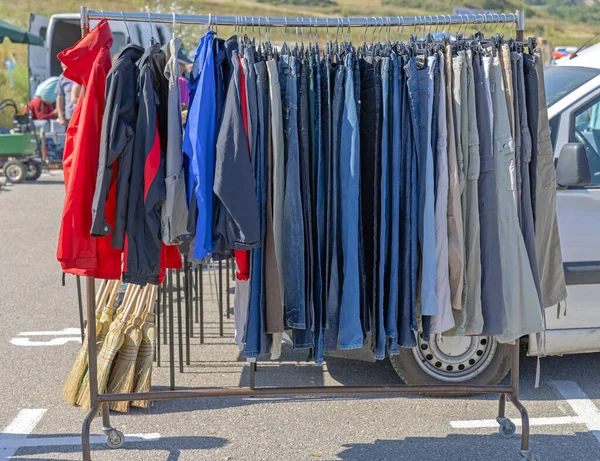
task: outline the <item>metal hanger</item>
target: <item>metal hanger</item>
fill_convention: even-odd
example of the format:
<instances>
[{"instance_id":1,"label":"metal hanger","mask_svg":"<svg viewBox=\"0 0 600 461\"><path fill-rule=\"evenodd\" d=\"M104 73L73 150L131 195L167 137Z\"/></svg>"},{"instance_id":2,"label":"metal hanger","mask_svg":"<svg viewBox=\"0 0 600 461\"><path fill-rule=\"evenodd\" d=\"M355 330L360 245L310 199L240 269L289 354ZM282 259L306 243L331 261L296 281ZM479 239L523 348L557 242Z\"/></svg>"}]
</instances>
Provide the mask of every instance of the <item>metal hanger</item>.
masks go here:
<instances>
[{"instance_id":1,"label":"metal hanger","mask_svg":"<svg viewBox=\"0 0 600 461\"><path fill-rule=\"evenodd\" d=\"M127 31L126 43L128 46L131 42L131 37L130 32L127 21L126 22L125 17L123 11L121 11L121 15Z\"/></svg>"},{"instance_id":2,"label":"metal hanger","mask_svg":"<svg viewBox=\"0 0 600 461\"><path fill-rule=\"evenodd\" d=\"M398 21L397 34L397 42L400 42L401 40L401 36L404 26L404 17L397 16Z\"/></svg>"},{"instance_id":3,"label":"metal hanger","mask_svg":"<svg viewBox=\"0 0 600 461\"><path fill-rule=\"evenodd\" d=\"M176 16L175 12L172 12L172 40L175 40L176 36Z\"/></svg>"},{"instance_id":4,"label":"metal hanger","mask_svg":"<svg viewBox=\"0 0 600 461\"><path fill-rule=\"evenodd\" d=\"M156 44L156 40L153 33L153 24L151 20L151 15L152 14L148 13L148 20L150 27L150 32L151 36L150 41L150 46L152 46Z\"/></svg>"}]
</instances>

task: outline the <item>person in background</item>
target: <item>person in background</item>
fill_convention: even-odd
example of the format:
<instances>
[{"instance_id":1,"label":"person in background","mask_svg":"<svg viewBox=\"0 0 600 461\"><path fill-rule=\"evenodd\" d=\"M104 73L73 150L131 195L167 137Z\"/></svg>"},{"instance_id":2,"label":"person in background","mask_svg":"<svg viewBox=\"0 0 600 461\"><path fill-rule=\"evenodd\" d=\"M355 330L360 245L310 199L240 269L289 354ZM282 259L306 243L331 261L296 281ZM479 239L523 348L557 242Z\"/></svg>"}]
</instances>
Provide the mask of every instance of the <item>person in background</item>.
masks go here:
<instances>
[{"instance_id":1,"label":"person in background","mask_svg":"<svg viewBox=\"0 0 600 461\"><path fill-rule=\"evenodd\" d=\"M63 73L59 78L56 89L56 109L60 125L66 128L68 126L81 91L81 86L68 79ZM62 64L64 70L64 64Z\"/></svg>"},{"instance_id":2,"label":"person in background","mask_svg":"<svg viewBox=\"0 0 600 461\"><path fill-rule=\"evenodd\" d=\"M43 98L42 96L37 96L28 103L28 107L32 114L32 120L48 120L56 118L56 111L52 102Z\"/></svg>"}]
</instances>

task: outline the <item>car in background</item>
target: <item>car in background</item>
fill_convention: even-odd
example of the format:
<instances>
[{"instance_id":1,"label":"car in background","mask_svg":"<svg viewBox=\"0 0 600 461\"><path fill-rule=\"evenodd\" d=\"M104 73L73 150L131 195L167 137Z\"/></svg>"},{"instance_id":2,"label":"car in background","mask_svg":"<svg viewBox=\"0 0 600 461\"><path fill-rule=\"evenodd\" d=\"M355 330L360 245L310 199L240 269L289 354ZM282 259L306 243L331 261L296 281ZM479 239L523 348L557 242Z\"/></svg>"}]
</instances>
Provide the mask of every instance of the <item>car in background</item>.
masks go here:
<instances>
[{"instance_id":1,"label":"car in background","mask_svg":"<svg viewBox=\"0 0 600 461\"><path fill-rule=\"evenodd\" d=\"M556 47L552 50L551 54L553 60L557 60L569 56L576 51L577 51L577 47L574 47L570 46L568 47Z\"/></svg>"},{"instance_id":2,"label":"car in background","mask_svg":"<svg viewBox=\"0 0 600 461\"><path fill-rule=\"evenodd\" d=\"M552 144L557 168L557 213L568 296L566 303L545 310L545 327L539 347L534 335L523 339L524 347L528 355L539 356L600 352L600 44L578 51L575 57L557 60L556 65L545 70L545 83ZM392 364L404 381L411 384L463 383L478 384L495 384L502 380L510 368L510 346L498 343L493 337L445 337L437 335L427 342L418 337L418 346L413 349L401 349L401 354L391 357Z\"/></svg>"},{"instance_id":3,"label":"car in background","mask_svg":"<svg viewBox=\"0 0 600 461\"><path fill-rule=\"evenodd\" d=\"M65 14L55 14L49 17L32 13L30 17L29 31L44 38L45 46L29 46L28 58L30 98L32 99L36 88L41 82L52 76L58 76L63 72L57 56L61 51L74 45L81 37L80 13L69 13ZM131 22L109 21L113 37L113 43L111 49L111 55L118 54L126 45L129 36L132 43L145 47L149 44L152 38L162 44L166 43L172 36L166 24L151 24L147 22ZM89 22L91 28L95 27L99 21L93 20Z\"/></svg>"}]
</instances>

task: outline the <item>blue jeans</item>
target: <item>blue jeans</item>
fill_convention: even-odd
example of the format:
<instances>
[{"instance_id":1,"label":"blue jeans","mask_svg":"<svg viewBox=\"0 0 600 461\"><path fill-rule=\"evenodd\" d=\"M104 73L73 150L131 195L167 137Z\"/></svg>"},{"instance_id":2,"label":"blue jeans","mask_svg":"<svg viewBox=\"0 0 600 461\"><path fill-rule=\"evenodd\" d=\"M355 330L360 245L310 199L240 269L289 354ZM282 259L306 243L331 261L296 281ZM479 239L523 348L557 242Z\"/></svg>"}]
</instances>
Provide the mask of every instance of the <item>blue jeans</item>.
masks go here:
<instances>
[{"instance_id":1,"label":"blue jeans","mask_svg":"<svg viewBox=\"0 0 600 461\"><path fill-rule=\"evenodd\" d=\"M345 96L341 128L341 145L339 163L340 193L340 226L343 257L343 279L339 325L339 337L340 349L351 349L363 347L363 333L360 315L359 251L359 202L360 170L360 145L358 119L356 107L354 80L354 57L351 53L345 56Z\"/></svg>"},{"instance_id":2,"label":"blue jeans","mask_svg":"<svg viewBox=\"0 0 600 461\"><path fill-rule=\"evenodd\" d=\"M329 248L328 253L330 260L330 269L327 290L326 317L326 327L324 341L325 351L335 351L337 347L340 316L340 302L341 296L340 289L342 273L342 268L340 267L342 251L339 235L340 225L340 191L339 174L340 138L344 105L343 103L345 70L344 66L339 65L336 70L332 106L331 152L330 175L328 194L328 242Z\"/></svg>"},{"instance_id":3,"label":"blue jeans","mask_svg":"<svg viewBox=\"0 0 600 461\"><path fill-rule=\"evenodd\" d=\"M316 168L317 172L316 205L317 249L316 275L315 282L315 297L314 304L315 318L314 333L315 348L314 357L317 364L323 363L324 359L324 354L323 331L324 326L323 315L323 284L325 269L324 265L325 223L325 169L322 134L322 116L321 65L319 57L317 53L315 56L315 88L316 92L315 105L315 125L317 136L317 143Z\"/></svg>"},{"instance_id":4,"label":"blue jeans","mask_svg":"<svg viewBox=\"0 0 600 461\"><path fill-rule=\"evenodd\" d=\"M429 57L427 69L417 71L419 91L420 117L419 134L420 132L418 163L419 189L419 236L422 255L421 278L421 315L438 315L437 297L435 291L436 269L436 256L434 210L434 183L433 152L431 142L433 107L434 81L433 77L435 58Z\"/></svg>"},{"instance_id":5,"label":"blue jeans","mask_svg":"<svg viewBox=\"0 0 600 461\"><path fill-rule=\"evenodd\" d=\"M300 173L300 157L299 148L297 87L298 69L297 57L289 56L289 63L290 70L287 81L286 94L289 102L284 109L286 113L286 132L288 159L286 166L286 184L284 200L283 235L283 265L285 316L285 324L287 328L296 329L307 329L306 303L304 225L301 192Z\"/></svg>"},{"instance_id":6,"label":"blue jeans","mask_svg":"<svg viewBox=\"0 0 600 461\"><path fill-rule=\"evenodd\" d=\"M392 96L391 100L390 123L391 128L389 139L391 146L390 172L391 188L391 232L389 270L389 289L388 312L386 320L386 333L389 338L388 351L391 355L399 353L398 342L398 318L400 281L400 249L401 227L400 221L401 209L401 194L404 190L401 177L402 168L401 147L402 111L403 83L402 58L392 53L391 57L390 78L390 89ZM406 202L409 202L408 197L402 196L402 205L406 207ZM410 220L402 221L402 227L410 226Z\"/></svg>"},{"instance_id":7,"label":"blue jeans","mask_svg":"<svg viewBox=\"0 0 600 461\"><path fill-rule=\"evenodd\" d=\"M403 85L402 124L402 151L401 155L403 176L401 195L409 199L404 201L403 217L409 225L401 226L402 236L402 281L401 290L402 294L399 327L399 346L407 348L416 347L416 339L414 333L417 329L416 312L417 279L418 275L418 255L417 248L418 242L419 180L417 173L419 146L419 138L415 135L419 132L420 116L419 91L415 58L404 57L405 85Z\"/></svg>"},{"instance_id":8,"label":"blue jeans","mask_svg":"<svg viewBox=\"0 0 600 461\"><path fill-rule=\"evenodd\" d=\"M387 332L385 327L386 323L385 313L389 298L388 294L389 288L389 274L387 270L388 260L388 245L391 204L390 173L390 152L389 105L390 83L389 79L390 63L390 58L385 57L380 60L380 73L382 94L381 153L381 177L379 186L380 192L380 214L379 237L379 256L377 276L377 290L376 323L373 340L373 353L376 359L381 360L385 358Z\"/></svg>"}]
</instances>

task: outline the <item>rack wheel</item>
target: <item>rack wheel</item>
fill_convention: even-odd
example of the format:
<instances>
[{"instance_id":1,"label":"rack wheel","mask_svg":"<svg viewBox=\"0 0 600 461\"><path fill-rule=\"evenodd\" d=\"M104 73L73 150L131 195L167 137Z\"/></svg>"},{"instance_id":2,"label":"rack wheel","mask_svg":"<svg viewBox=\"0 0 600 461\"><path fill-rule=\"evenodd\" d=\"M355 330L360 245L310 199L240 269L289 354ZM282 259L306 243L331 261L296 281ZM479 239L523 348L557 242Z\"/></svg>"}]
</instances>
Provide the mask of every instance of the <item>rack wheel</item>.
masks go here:
<instances>
[{"instance_id":1,"label":"rack wheel","mask_svg":"<svg viewBox=\"0 0 600 461\"><path fill-rule=\"evenodd\" d=\"M107 436L107 443L110 448L119 448L123 446L125 442L125 438L124 434L120 431L116 429L112 429Z\"/></svg>"},{"instance_id":2,"label":"rack wheel","mask_svg":"<svg viewBox=\"0 0 600 461\"><path fill-rule=\"evenodd\" d=\"M516 427L514 423L509 419L504 419L501 423L500 421L499 431L500 435L505 438L509 438L515 435L516 431Z\"/></svg>"},{"instance_id":3,"label":"rack wheel","mask_svg":"<svg viewBox=\"0 0 600 461\"><path fill-rule=\"evenodd\" d=\"M541 461L541 458L538 454L534 454L533 451L529 450L521 450L521 458L525 460L526 461Z\"/></svg>"}]
</instances>

